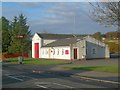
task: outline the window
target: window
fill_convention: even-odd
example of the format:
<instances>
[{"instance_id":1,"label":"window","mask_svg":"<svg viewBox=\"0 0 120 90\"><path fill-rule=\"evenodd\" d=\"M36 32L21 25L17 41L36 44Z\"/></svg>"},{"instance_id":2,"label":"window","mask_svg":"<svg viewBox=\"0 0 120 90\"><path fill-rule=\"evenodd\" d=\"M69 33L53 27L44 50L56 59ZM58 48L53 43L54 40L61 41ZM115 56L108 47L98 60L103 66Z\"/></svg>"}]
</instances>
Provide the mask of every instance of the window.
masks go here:
<instances>
[{"instance_id":1,"label":"window","mask_svg":"<svg viewBox=\"0 0 120 90\"><path fill-rule=\"evenodd\" d=\"M44 54L44 49L42 52L43 56Z\"/></svg>"},{"instance_id":2,"label":"window","mask_svg":"<svg viewBox=\"0 0 120 90\"><path fill-rule=\"evenodd\" d=\"M88 54L88 50L87 52L88 49L86 47L86 54Z\"/></svg>"},{"instance_id":3,"label":"window","mask_svg":"<svg viewBox=\"0 0 120 90\"><path fill-rule=\"evenodd\" d=\"M55 55L55 48L53 51L53 55Z\"/></svg>"},{"instance_id":4,"label":"window","mask_svg":"<svg viewBox=\"0 0 120 90\"><path fill-rule=\"evenodd\" d=\"M58 51L57 55L59 55L59 48Z\"/></svg>"},{"instance_id":5,"label":"window","mask_svg":"<svg viewBox=\"0 0 120 90\"><path fill-rule=\"evenodd\" d=\"M92 50L93 54L96 54L96 52L95 48Z\"/></svg>"},{"instance_id":6,"label":"window","mask_svg":"<svg viewBox=\"0 0 120 90\"><path fill-rule=\"evenodd\" d=\"M64 49L62 49L62 55L64 55Z\"/></svg>"},{"instance_id":7,"label":"window","mask_svg":"<svg viewBox=\"0 0 120 90\"><path fill-rule=\"evenodd\" d=\"M46 49L46 54L47 56L48 52Z\"/></svg>"}]
</instances>

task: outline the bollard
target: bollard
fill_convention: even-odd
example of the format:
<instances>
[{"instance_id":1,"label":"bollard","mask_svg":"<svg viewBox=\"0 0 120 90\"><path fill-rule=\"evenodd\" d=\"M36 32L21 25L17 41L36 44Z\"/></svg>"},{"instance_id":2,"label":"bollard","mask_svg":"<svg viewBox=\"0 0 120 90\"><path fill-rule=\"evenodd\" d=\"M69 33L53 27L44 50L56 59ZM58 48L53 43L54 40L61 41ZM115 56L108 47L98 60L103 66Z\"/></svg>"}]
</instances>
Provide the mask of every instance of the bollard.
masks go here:
<instances>
[{"instance_id":1,"label":"bollard","mask_svg":"<svg viewBox=\"0 0 120 90\"><path fill-rule=\"evenodd\" d=\"M18 64L22 64L22 56L19 56L18 59Z\"/></svg>"}]
</instances>

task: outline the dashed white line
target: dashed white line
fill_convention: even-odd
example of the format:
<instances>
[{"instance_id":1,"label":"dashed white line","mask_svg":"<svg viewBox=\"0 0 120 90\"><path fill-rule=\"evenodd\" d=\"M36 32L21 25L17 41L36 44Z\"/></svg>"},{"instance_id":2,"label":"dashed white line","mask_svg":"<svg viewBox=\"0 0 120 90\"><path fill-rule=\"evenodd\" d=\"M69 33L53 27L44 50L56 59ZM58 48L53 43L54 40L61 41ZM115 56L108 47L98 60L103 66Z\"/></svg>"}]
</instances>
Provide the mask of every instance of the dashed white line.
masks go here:
<instances>
[{"instance_id":1,"label":"dashed white line","mask_svg":"<svg viewBox=\"0 0 120 90\"><path fill-rule=\"evenodd\" d=\"M37 84L39 85L35 85L42 88L47 88L45 89L49 88L44 86Z\"/></svg>"},{"instance_id":2,"label":"dashed white line","mask_svg":"<svg viewBox=\"0 0 120 90\"><path fill-rule=\"evenodd\" d=\"M65 87L70 88L75 88L67 85L65 85L57 83L53 83L53 84Z\"/></svg>"},{"instance_id":3,"label":"dashed white line","mask_svg":"<svg viewBox=\"0 0 120 90\"><path fill-rule=\"evenodd\" d=\"M41 85L48 84L52 84L52 82L37 82L34 84L43 84Z\"/></svg>"},{"instance_id":4,"label":"dashed white line","mask_svg":"<svg viewBox=\"0 0 120 90\"><path fill-rule=\"evenodd\" d=\"M57 83L47 82L37 82L35 83L37 87L38 86L44 88L48 88L44 86L43 85L47 85L51 84L52 85L56 85L68 88L75 88L70 86ZM51 88L52 88L52 87L51 86ZM42 85L41 85L41 84L42 84Z\"/></svg>"},{"instance_id":5,"label":"dashed white line","mask_svg":"<svg viewBox=\"0 0 120 90\"><path fill-rule=\"evenodd\" d=\"M13 78L13 79L21 81L25 81L24 80L16 77L7 75L7 77Z\"/></svg>"},{"instance_id":6,"label":"dashed white line","mask_svg":"<svg viewBox=\"0 0 120 90\"><path fill-rule=\"evenodd\" d=\"M30 79L35 79L35 78L28 76L21 75L23 76L20 77L32 78Z\"/></svg>"}]
</instances>

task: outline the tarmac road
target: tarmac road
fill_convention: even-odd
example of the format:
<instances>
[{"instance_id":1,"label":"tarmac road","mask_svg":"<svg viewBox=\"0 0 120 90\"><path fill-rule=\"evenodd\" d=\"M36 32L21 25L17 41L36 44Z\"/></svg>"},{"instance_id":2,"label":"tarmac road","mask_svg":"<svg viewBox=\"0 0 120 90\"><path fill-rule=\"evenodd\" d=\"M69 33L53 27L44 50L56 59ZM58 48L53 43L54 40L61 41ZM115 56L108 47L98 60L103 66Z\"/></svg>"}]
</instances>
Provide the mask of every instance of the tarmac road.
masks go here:
<instances>
[{"instance_id":1,"label":"tarmac road","mask_svg":"<svg viewBox=\"0 0 120 90\"><path fill-rule=\"evenodd\" d=\"M7 64L3 64L2 69L2 87L5 88L40 88L48 90L64 89L65 90L82 90L82 88L118 88L118 84L115 84L103 82L93 81L95 80L84 79L77 77L70 77L73 75L72 71L67 71L67 72L63 70L64 71L60 71L52 70L57 65L23 65Z\"/></svg>"}]
</instances>

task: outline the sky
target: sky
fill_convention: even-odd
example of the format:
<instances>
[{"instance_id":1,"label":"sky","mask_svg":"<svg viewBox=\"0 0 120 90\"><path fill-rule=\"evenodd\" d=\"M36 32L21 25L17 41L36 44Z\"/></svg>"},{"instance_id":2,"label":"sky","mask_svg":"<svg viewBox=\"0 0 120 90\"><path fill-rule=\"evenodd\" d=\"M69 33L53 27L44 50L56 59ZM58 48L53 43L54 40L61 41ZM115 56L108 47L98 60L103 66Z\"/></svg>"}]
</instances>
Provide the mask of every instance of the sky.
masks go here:
<instances>
[{"instance_id":1,"label":"sky","mask_svg":"<svg viewBox=\"0 0 120 90\"><path fill-rule=\"evenodd\" d=\"M66 34L92 34L96 32L107 33L105 32L114 31L117 29L115 28L109 27L105 27L102 25L101 25L90 18L92 14L91 13L92 8L89 4L88 2L2 2L2 16L6 17L8 20L12 21L14 17L15 16L19 16L21 13L24 14L25 17L27 17L27 22L30 27L29 30L31 30L32 35L33 34L36 32L42 33L45 32L49 33Z\"/></svg>"}]
</instances>

